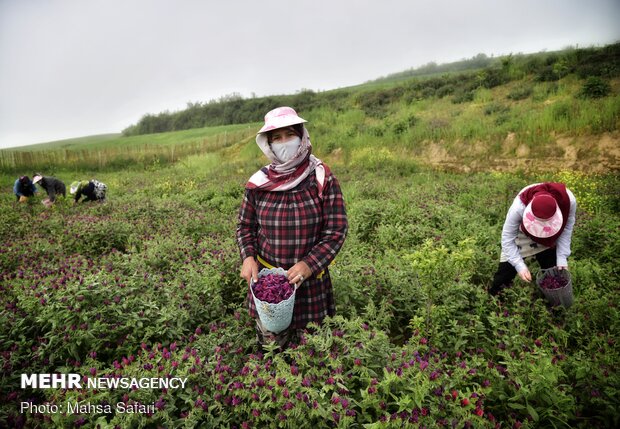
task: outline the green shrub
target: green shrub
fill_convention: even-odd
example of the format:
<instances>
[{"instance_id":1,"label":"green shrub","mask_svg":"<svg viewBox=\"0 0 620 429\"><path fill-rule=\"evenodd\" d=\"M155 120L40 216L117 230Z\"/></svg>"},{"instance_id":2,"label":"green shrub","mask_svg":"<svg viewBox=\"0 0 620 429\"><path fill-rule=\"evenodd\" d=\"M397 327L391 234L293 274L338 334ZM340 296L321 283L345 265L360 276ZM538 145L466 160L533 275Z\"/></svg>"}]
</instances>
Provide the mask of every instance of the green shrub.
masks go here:
<instances>
[{"instance_id":1,"label":"green shrub","mask_svg":"<svg viewBox=\"0 0 620 429\"><path fill-rule=\"evenodd\" d=\"M456 91L452 99L452 103L455 104L459 104L473 101L475 95L475 91L470 90L468 91Z\"/></svg>"},{"instance_id":2,"label":"green shrub","mask_svg":"<svg viewBox=\"0 0 620 429\"><path fill-rule=\"evenodd\" d=\"M589 76L586 80L581 89L579 95L583 98L588 98L593 99L605 97L611 93L611 87L608 81L600 77L596 76Z\"/></svg>"},{"instance_id":3,"label":"green shrub","mask_svg":"<svg viewBox=\"0 0 620 429\"><path fill-rule=\"evenodd\" d=\"M533 93L533 88L530 86L521 86L514 88L507 96L507 98L512 100L515 101L522 100L530 97Z\"/></svg>"}]
</instances>

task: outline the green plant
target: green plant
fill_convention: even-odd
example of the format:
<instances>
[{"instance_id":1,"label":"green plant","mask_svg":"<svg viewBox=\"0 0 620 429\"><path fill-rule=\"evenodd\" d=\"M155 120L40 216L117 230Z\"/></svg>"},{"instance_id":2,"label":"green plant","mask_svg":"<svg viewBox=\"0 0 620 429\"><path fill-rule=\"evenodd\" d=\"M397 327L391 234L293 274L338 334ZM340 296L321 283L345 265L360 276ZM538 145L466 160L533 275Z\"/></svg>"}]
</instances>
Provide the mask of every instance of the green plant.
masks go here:
<instances>
[{"instance_id":1,"label":"green plant","mask_svg":"<svg viewBox=\"0 0 620 429\"><path fill-rule=\"evenodd\" d=\"M611 87L609 82L600 77L596 76L591 76L586 79L580 91L579 95L584 98L589 98L593 99L605 97L611 93Z\"/></svg>"}]
</instances>

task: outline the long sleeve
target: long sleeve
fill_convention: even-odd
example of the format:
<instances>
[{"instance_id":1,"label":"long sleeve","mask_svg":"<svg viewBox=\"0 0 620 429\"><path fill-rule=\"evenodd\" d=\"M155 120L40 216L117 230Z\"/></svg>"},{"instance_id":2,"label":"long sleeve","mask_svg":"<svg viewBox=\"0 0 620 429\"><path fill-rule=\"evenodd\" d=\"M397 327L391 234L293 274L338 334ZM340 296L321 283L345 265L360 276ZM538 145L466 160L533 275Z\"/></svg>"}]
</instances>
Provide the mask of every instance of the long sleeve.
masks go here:
<instances>
[{"instance_id":1,"label":"long sleeve","mask_svg":"<svg viewBox=\"0 0 620 429\"><path fill-rule=\"evenodd\" d=\"M567 189L566 191L569 197L570 205L569 215L563 232L557 240L557 256L556 265L561 266L567 266L568 264L567 260L571 253L571 245L572 233L576 217L576 199L571 191Z\"/></svg>"},{"instance_id":2,"label":"long sleeve","mask_svg":"<svg viewBox=\"0 0 620 429\"><path fill-rule=\"evenodd\" d=\"M345 206L343 196L337 179L333 175L329 175L323 199L323 225L318 242L312 248L309 254L302 260L307 263L313 273L316 274L322 271L333 261L343 244L348 230L348 224Z\"/></svg>"},{"instance_id":3,"label":"long sleeve","mask_svg":"<svg viewBox=\"0 0 620 429\"><path fill-rule=\"evenodd\" d=\"M240 252L241 260L251 256L253 257L257 255L257 239L256 235L257 231L257 218L252 191L246 189L244 195L238 216L238 223L236 231L236 237Z\"/></svg>"},{"instance_id":4,"label":"long sleeve","mask_svg":"<svg viewBox=\"0 0 620 429\"><path fill-rule=\"evenodd\" d=\"M502 231L501 243L502 251L506 256L510 264L519 272L526 268L526 264L520 254L515 239L516 241L525 208L518 195L509 209Z\"/></svg>"},{"instance_id":5,"label":"long sleeve","mask_svg":"<svg viewBox=\"0 0 620 429\"><path fill-rule=\"evenodd\" d=\"M19 197L23 196L23 195L20 190L19 183L19 179L17 179L14 184L13 190L14 194L18 196Z\"/></svg>"}]
</instances>

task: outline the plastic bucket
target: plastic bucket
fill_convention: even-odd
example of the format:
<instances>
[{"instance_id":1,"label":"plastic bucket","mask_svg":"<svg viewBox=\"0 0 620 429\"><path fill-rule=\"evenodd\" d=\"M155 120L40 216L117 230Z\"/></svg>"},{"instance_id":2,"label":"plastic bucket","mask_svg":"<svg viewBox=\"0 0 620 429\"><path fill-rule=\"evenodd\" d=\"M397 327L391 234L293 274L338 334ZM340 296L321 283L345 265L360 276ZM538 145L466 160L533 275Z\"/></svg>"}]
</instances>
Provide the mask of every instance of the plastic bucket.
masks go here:
<instances>
[{"instance_id":1,"label":"plastic bucket","mask_svg":"<svg viewBox=\"0 0 620 429\"><path fill-rule=\"evenodd\" d=\"M250 288L257 312L263 327L269 331L277 334L285 330L291 324L295 301L295 297L297 288L295 287L293 294L287 299L276 304L271 303L259 300L254 294L253 289L253 282ZM270 269L264 268L258 274L258 278L271 274L286 275L286 271L282 268L274 268Z\"/></svg>"},{"instance_id":2,"label":"plastic bucket","mask_svg":"<svg viewBox=\"0 0 620 429\"><path fill-rule=\"evenodd\" d=\"M565 307L570 307L573 303L573 298L572 281L570 273L568 270L559 270L555 267L548 269L542 269L537 273L536 282L539 289L547 299L549 303L555 306L561 305ZM556 289L546 289L541 287L542 282L547 276L562 277L568 280L566 286Z\"/></svg>"}]
</instances>

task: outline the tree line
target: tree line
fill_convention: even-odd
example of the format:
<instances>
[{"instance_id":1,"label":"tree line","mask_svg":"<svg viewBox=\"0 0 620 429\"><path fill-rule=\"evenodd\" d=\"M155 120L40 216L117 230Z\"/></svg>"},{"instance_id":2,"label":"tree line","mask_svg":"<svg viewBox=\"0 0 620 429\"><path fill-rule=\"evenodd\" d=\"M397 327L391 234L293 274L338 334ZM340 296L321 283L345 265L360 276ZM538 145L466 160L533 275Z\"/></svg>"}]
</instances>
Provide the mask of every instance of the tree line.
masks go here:
<instances>
[{"instance_id":1,"label":"tree line","mask_svg":"<svg viewBox=\"0 0 620 429\"><path fill-rule=\"evenodd\" d=\"M383 112L382 106L397 101L413 102L423 98L452 96L455 103L470 101L474 90L481 87L490 88L532 75L537 81L556 81L572 73L581 78L596 77L602 79L610 79L620 74L620 42L602 47L571 48L555 52L510 55L494 58L479 54L469 59L447 64L430 63L419 68L397 73L357 87L320 92L304 89L295 94L245 98L235 93L207 102L188 103L185 109L173 112L167 111L156 114L146 114L135 124L123 129L123 135L128 136L224 125L258 122L262 120L264 113L279 105L291 105L304 112L323 106L339 110L360 108L370 115L380 117ZM383 83L383 87L374 87Z\"/></svg>"}]
</instances>

